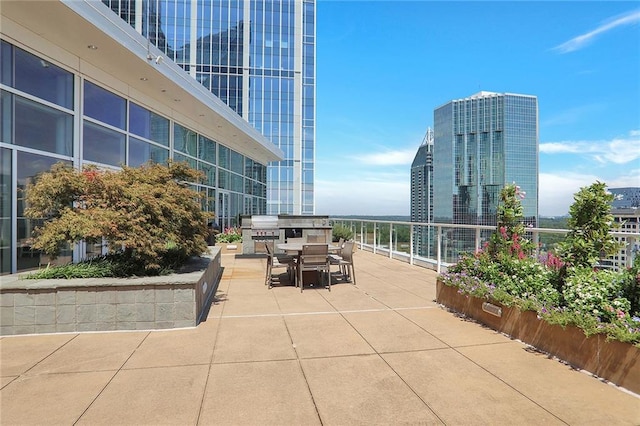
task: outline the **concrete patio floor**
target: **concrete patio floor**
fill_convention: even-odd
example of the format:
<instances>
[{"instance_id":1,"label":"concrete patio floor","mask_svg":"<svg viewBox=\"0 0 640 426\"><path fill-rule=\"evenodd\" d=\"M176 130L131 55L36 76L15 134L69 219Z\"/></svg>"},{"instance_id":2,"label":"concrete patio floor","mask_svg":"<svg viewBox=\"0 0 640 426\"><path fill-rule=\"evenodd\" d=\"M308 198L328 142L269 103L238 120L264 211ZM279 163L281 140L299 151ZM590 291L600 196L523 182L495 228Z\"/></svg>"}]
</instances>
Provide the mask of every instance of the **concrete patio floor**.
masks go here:
<instances>
[{"instance_id":1,"label":"concrete patio floor","mask_svg":"<svg viewBox=\"0 0 640 426\"><path fill-rule=\"evenodd\" d=\"M265 260L222 255L223 277L207 320L194 329L96 333L78 333L3 337L0 341L0 424L174 424L263 425L440 424L461 425L510 424L640 424L640 398L570 367L509 338L438 307L435 300L435 272L362 251L355 254L357 284L337 283L330 292L324 288L306 288L303 293L291 286L277 286L270 290L264 286Z\"/></svg>"}]
</instances>

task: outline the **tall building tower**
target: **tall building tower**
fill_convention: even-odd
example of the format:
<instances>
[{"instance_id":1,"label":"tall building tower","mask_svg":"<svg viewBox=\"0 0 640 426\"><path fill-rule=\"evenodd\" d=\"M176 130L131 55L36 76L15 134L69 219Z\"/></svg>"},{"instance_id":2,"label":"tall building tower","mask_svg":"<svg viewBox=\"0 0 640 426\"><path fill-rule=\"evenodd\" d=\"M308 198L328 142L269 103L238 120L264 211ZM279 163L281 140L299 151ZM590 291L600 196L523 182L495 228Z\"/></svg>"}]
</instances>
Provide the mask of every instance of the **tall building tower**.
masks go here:
<instances>
[{"instance_id":1,"label":"tall building tower","mask_svg":"<svg viewBox=\"0 0 640 426\"><path fill-rule=\"evenodd\" d=\"M238 213L297 214L314 214L315 136L315 0L102 0L115 12L209 90L216 95L282 150L285 154L285 160L270 163L267 172L266 206L257 206L246 203L242 206L232 206Z\"/></svg>"},{"instance_id":2,"label":"tall building tower","mask_svg":"<svg viewBox=\"0 0 640 426\"><path fill-rule=\"evenodd\" d=\"M433 222L433 150L434 138L432 129L429 127L418 150L411 165L411 204L410 209L412 222L430 223ZM425 226L414 226L414 236L413 241L415 254L420 256L431 257L434 252L433 244L434 242L434 234L433 229Z\"/></svg>"},{"instance_id":3,"label":"tall building tower","mask_svg":"<svg viewBox=\"0 0 640 426\"><path fill-rule=\"evenodd\" d=\"M434 114L434 221L447 223L495 225L500 192L505 184L517 183L527 195L522 202L526 222L535 226L538 218L538 114L537 97L528 95L487 92L483 91L464 99L453 100L435 109ZM475 238L472 231L459 230L443 237L447 248L446 257L455 259L459 252L473 250Z\"/></svg>"}]
</instances>

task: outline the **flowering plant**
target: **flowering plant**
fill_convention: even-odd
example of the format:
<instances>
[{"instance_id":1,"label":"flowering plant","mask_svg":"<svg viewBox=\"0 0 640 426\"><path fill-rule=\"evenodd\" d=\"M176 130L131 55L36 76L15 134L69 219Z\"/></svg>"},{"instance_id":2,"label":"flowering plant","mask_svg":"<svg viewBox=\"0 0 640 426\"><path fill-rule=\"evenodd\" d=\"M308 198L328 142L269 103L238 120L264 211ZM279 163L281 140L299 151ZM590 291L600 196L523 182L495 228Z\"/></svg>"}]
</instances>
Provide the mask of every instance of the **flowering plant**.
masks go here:
<instances>
[{"instance_id":1,"label":"flowering plant","mask_svg":"<svg viewBox=\"0 0 640 426\"><path fill-rule=\"evenodd\" d=\"M215 238L217 243L231 243L242 242L242 235L239 228L235 227L229 227L224 229L221 233L217 234Z\"/></svg>"},{"instance_id":2,"label":"flowering plant","mask_svg":"<svg viewBox=\"0 0 640 426\"><path fill-rule=\"evenodd\" d=\"M591 254L570 250L564 251L562 258L552 252L545 253L536 259L531 256L533 245L524 238L525 228L522 222L521 194L518 187L508 185L501 194L502 203L498 213L498 226L484 249L472 254L465 254L440 277L444 284L458 288L458 293L491 300L505 305L538 312L538 317L553 324L579 326L588 335L603 333L609 338L640 345L640 256L636 257L632 268L623 271L599 270L590 265ZM589 253L598 243L586 242ZM572 205L571 214L577 214L582 210ZM569 237L571 245L575 244L575 237ZM596 225L588 225L591 229L600 228ZM606 212L598 216L607 219ZM573 253L579 260L567 254ZM602 237L599 231L593 234Z\"/></svg>"}]
</instances>

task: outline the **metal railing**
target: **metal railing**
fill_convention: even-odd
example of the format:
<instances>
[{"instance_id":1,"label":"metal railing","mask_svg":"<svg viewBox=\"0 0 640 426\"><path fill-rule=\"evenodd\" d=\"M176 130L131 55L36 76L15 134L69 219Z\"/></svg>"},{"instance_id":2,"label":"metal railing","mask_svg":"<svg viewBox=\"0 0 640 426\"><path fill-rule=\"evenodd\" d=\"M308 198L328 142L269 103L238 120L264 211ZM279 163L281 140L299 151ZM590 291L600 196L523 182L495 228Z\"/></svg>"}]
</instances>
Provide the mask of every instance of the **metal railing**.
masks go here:
<instances>
[{"instance_id":1,"label":"metal railing","mask_svg":"<svg viewBox=\"0 0 640 426\"><path fill-rule=\"evenodd\" d=\"M364 250L435 270L439 273L448 266L456 262L463 253L479 251L488 241L490 236L495 230L496 226L412 222L377 220L362 218L350 218L330 217L332 224L339 224L349 229L353 234L353 238L359 249ZM615 231L610 233L626 244L618 255L603 262L602 266L614 268L629 267L640 250L640 233ZM556 240L563 238L570 230L564 229L538 228L526 228L527 238L534 242L537 256L553 248Z\"/></svg>"}]
</instances>

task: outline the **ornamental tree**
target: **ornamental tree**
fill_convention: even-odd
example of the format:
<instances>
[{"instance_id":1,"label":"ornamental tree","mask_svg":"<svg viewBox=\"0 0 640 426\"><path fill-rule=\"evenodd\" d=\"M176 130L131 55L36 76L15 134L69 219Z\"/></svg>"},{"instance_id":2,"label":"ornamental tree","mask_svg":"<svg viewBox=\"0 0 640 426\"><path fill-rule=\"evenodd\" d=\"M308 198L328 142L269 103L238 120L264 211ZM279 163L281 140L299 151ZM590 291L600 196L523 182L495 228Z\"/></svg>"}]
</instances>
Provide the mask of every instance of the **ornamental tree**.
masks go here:
<instances>
[{"instance_id":1,"label":"ornamental tree","mask_svg":"<svg viewBox=\"0 0 640 426\"><path fill-rule=\"evenodd\" d=\"M51 170L40 175L35 182L27 187L25 216L45 220L43 225L35 228L32 246L55 258L66 244L72 244L84 240L92 244L105 239L111 251L121 251L129 258L144 265L145 270L151 273L168 265L180 263L190 256L202 254L206 249L207 223L210 215L202 210L199 193L191 189L186 182L197 182L202 179L202 174L192 169L185 163L170 163L166 165L148 164L135 168L124 166L120 171L102 171L93 166L89 166L80 171L61 163L54 165Z\"/></svg>"},{"instance_id":2,"label":"ornamental tree","mask_svg":"<svg viewBox=\"0 0 640 426\"><path fill-rule=\"evenodd\" d=\"M597 181L590 186L581 188L579 192L574 195L574 203L570 206L568 225L570 231L563 242L559 244L558 250L561 258L571 266L577 266L592 267L596 265L599 259L613 255L620 249L621 245L609 231L614 230L619 227L611 213L611 203L614 199L614 195L606 191L606 184Z\"/></svg>"}]
</instances>

